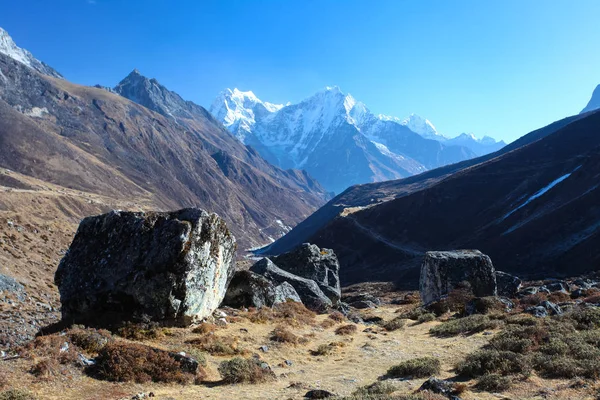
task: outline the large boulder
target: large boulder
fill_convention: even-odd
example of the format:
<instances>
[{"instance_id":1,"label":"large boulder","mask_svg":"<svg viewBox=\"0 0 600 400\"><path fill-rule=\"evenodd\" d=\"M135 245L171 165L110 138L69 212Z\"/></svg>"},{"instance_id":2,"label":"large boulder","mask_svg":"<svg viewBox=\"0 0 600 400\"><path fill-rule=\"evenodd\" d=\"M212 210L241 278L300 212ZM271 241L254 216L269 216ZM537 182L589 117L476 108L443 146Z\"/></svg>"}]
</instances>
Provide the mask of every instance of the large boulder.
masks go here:
<instances>
[{"instance_id":1,"label":"large boulder","mask_svg":"<svg viewBox=\"0 0 600 400\"><path fill-rule=\"evenodd\" d=\"M496 276L497 290L499 296L503 296L513 298L516 296L522 285L522 280L519 278L510 274L500 271L495 271Z\"/></svg>"},{"instance_id":2,"label":"large boulder","mask_svg":"<svg viewBox=\"0 0 600 400\"><path fill-rule=\"evenodd\" d=\"M288 301L302 302L300 298L293 286L287 282L276 285L270 280L263 276L250 271L238 271L235 274L228 287L227 291L223 300L222 305L235 308L250 307L255 307L257 308L265 306L271 307L276 304Z\"/></svg>"},{"instance_id":3,"label":"large boulder","mask_svg":"<svg viewBox=\"0 0 600 400\"><path fill-rule=\"evenodd\" d=\"M332 301L323 292L315 281L298 276L288 272L280 268L267 258L263 258L252 266L250 270L255 273L263 276L270 280L276 284L282 284L286 282L293 286L300 298L307 308L320 312L332 307Z\"/></svg>"},{"instance_id":4,"label":"large boulder","mask_svg":"<svg viewBox=\"0 0 600 400\"><path fill-rule=\"evenodd\" d=\"M305 243L297 248L289 252L271 258L274 264L280 268L288 272L301 277L315 281L323 292L335 305L340 301L341 293L339 274L340 264L333 250L321 248L313 244Z\"/></svg>"},{"instance_id":5,"label":"large boulder","mask_svg":"<svg viewBox=\"0 0 600 400\"><path fill-rule=\"evenodd\" d=\"M447 295L461 282L468 282L475 297L496 296L497 292L495 271L491 259L486 255L477 250L456 250L454 251L432 251L426 253L421 267L420 284L420 293L423 303L427 304L438 301Z\"/></svg>"},{"instance_id":6,"label":"large boulder","mask_svg":"<svg viewBox=\"0 0 600 400\"><path fill-rule=\"evenodd\" d=\"M187 324L209 316L221 303L235 267L236 242L222 218L199 209L191 208L173 212L131 212L113 211L104 215L89 217L82 220L69 250L60 263L54 278L61 296L63 321L96 324L117 324L124 321L161 321L167 323Z\"/></svg>"}]
</instances>

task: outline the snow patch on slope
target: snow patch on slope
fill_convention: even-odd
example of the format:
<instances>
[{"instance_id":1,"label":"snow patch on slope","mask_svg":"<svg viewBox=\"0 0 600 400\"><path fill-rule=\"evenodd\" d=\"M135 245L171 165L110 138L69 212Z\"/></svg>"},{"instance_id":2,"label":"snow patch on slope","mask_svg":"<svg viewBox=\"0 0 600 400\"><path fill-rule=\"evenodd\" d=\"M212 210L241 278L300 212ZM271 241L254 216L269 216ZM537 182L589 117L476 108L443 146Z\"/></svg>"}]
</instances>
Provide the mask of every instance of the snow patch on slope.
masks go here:
<instances>
[{"instance_id":1,"label":"snow patch on slope","mask_svg":"<svg viewBox=\"0 0 600 400\"><path fill-rule=\"evenodd\" d=\"M571 173L568 173L556 179L543 188L541 189L530 197L523 203L519 206L512 210L501 219L504 220L511 215L520 209L524 207L536 199L540 197L546 193L557 185L571 176L574 172L578 170L581 166L576 167Z\"/></svg>"}]
</instances>

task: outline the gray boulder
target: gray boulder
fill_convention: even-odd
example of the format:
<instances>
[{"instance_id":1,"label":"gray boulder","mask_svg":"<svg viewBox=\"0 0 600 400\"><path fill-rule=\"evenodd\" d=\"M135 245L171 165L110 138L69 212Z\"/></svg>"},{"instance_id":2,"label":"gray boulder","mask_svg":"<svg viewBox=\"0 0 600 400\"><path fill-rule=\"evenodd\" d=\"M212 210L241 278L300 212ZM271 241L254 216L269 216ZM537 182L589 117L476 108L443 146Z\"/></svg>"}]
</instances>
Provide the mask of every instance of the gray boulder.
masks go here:
<instances>
[{"instance_id":1,"label":"gray boulder","mask_svg":"<svg viewBox=\"0 0 600 400\"><path fill-rule=\"evenodd\" d=\"M420 294L424 305L440 300L461 282L468 282L475 297L496 296L497 292L495 271L491 259L486 255L477 250L456 250L454 251L443 251L427 252L422 263L420 278Z\"/></svg>"},{"instance_id":2,"label":"gray boulder","mask_svg":"<svg viewBox=\"0 0 600 400\"><path fill-rule=\"evenodd\" d=\"M292 301L301 302L300 298L293 286L287 282L276 285L270 280L263 276L250 271L237 271L230 283L222 303L222 305L235 308L250 307L254 307L258 308L263 306L272 307L273 305L291 300Z\"/></svg>"},{"instance_id":3,"label":"gray boulder","mask_svg":"<svg viewBox=\"0 0 600 400\"><path fill-rule=\"evenodd\" d=\"M218 307L224 297L227 286L234 272L236 241L223 220L215 214L210 214L202 210L191 208L173 212L131 212L113 211L104 215L89 217L82 220L69 250L60 263L54 278L61 296L63 321L100 325L118 324L124 321L160 321L185 325L208 316Z\"/></svg>"},{"instance_id":4,"label":"gray boulder","mask_svg":"<svg viewBox=\"0 0 600 400\"><path fill-rule=\"evenodd\" d=\"M276 284L282 284L286 282L293 287L307 308L321 312L333 306L332 302L323 292L315 281L298 276L288 272L280 268L267 258L263 258L251 267L250 271L263 276L270 280Z\"/></svg>"},{"instance_id":5,"label":"gray boulder","mask_svg":"<svg viewBox=\"0 0 600 400\"><path fill-rule=\"evenodd\" d=\"M4 274L0 274L0 295L2 292L9 293L13 294L18 300L23 301L25 297L25 291L24 286L17 281L13 278Z\"/></svg>"},{"instance_id":6,"label":"gray boulder","mask_svg":"<svg viewBox=\"0 0 600 400\"><path fill-rule=\"evenodd\" d=\"M297 248L289 252L271 258L272 261L280 268L288 272L301 277L315 281L319 286L323 293L335 304L339 302L341 294L339 275L340 264L333 250L327 249L321 249L317 246L309 243L305 243Z\"/></svg>"},{"instance_id":7,"label":"gray boulder","mask_svg":"<svg viewBox=\"0 0 600 400\"><path fill-rule=\"evenodd\" d=\"M497 288L498 295L511 298L515 297L520 289L522 284L522 280L516 276L500 271L495 271Z\"/></svg>"}]
</instances>

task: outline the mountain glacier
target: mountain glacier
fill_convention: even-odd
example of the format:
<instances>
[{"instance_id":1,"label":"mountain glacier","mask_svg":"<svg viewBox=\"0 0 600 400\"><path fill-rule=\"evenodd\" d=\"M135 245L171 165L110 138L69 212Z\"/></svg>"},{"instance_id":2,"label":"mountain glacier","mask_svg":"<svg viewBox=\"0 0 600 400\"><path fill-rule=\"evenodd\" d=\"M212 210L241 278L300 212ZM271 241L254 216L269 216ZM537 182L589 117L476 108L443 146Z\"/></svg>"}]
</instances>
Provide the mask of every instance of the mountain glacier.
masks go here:
<instances>
[{"instance_id":1,"label":"mountain glacier","mask_svg":"<svg viewBox=\"0 0 600 400\"><path fill-rule=\"evenodd\" d=\"M44 63L38 60L28 51L17 46L11 37L4 29L0 27L0 53L4 54L17 61L43 74L62 79L62 75L52 68Z\"/></svg>"},{"instance_id":2,"label":"mountain glacier","mask_svg":"<svg viewBox=\"0 0 600 400\"><path fill-rule=\"evenodd\" d=\"M329 190L338 193L355 184L402 178L444 165L461 161L477 156L480 152L471 149L471 139L458 144L438 133L431 122L414 114L403 120L385 115L375 115L361 102L342 92L338 86L326 88L297 104L275 104L262 101L251 92L227 89L218 96L210 107L210 111L240 141L255 148L266 159L283 168L303 168Z\"/></svg>"}]
</instances>

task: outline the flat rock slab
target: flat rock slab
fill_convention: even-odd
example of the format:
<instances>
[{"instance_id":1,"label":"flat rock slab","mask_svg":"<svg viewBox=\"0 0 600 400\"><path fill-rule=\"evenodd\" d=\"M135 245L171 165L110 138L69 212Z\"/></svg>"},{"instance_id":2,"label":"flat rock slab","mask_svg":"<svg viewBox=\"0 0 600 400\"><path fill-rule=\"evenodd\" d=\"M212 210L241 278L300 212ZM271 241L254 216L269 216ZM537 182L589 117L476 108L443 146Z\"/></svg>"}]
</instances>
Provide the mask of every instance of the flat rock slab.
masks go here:
<instances>
[{"instance_id":1,"label":"flat rock slab","mask_svg":"<svg viewBox=\"0 0 600 400\"><path fill-rule=\"evenodd\" d=\"M69 250L59 265L55 278L61 297L63 320L70 322L92 323L98 325L119 323L125 321L166 321L185 325L208 316L218 307L224 297L227 286L234 273L236 242L223 220L215 214L210 214L202 210L191 208L173 212L129 212L115 211L102 215L85 218L81 223Z\"/></svg>"},{"instance_id":2,"label":"flat rock slab","mask_svg":"<svg viewBox=\"0 0 600 400\"><path fill-rule=\"evenodd\" d=\"M474 295L478 297L493 296L497 295L496 279L495 272L491 259L486 255L477 250L457 250L453 251L432 251L426 253L421 267L420 284L420 296L425 305L440 300L460 283L465 281L469 283Z\"/></svg>"}]
</instances>

